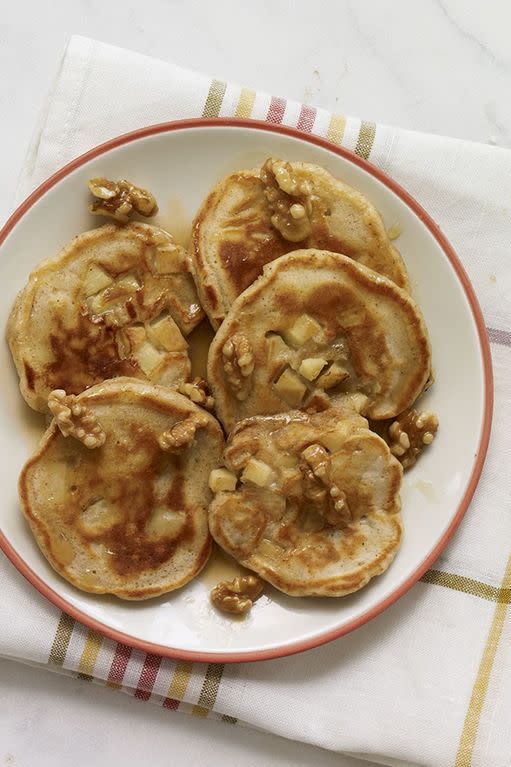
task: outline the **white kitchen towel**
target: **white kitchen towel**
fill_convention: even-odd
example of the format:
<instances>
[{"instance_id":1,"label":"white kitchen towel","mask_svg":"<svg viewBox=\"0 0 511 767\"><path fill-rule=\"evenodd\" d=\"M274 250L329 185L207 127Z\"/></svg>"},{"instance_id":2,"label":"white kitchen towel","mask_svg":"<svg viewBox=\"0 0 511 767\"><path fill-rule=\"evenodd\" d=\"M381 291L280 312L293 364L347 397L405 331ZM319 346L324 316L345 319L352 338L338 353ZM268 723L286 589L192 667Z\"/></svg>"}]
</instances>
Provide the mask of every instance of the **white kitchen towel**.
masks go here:
<instances>
[{"instance_id":1,"label":"white kitchen towel","mask_svg":"<svg viewBox=\"0 0 511 767\"><path fill-rule=\"evenodd\" d=\"M21 176L19 192L23 196L60 166L96 144L121 133L153 123L183 118L228 116L251 117L289 125L329 138L375 163L410 191L437 221L458 252L478 294L491 338L495 381L495 418L488 458L476 495L455 537L434 566L406 596L362 628L323 647L286 659L230 666L176 662L143 653L99 636L48 604L14 569L3 556L0 560L0 655L102 681L165 707L248 725L383 764L400 765L507 767L511 764L511 474L509 467L511 456L511 152L497 148L385 127L260 93L76 36L69 44Z\"/></svg>"}]
</instances>

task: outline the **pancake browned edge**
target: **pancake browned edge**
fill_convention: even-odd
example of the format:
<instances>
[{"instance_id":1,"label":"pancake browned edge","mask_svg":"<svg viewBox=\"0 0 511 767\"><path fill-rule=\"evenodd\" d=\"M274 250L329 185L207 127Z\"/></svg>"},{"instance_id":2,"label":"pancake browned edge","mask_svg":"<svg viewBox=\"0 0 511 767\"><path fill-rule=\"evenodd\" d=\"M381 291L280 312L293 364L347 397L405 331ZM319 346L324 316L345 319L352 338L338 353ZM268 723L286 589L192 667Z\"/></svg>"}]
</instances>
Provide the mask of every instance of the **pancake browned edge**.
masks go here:
<instances>
[{"instance_id":1,"label":"pancake browned edge","mask_svg":"<svg viewBox=\"0 0 511 767\"><path fill-rule=\"evenodd\" d=\"M410 406L424 389L431 372L431 351L427 331L419 308L408 294L386 278L342 255L312 249L298 251L282 256L265 267L262 276L238 297L212 342L208 358L208 378L216 403L217 414L227 430L246 417L282 412L291 408L320 410L326 407L342 393L361 393L367 398L361 412L374 420L392 418Z\"/></svg>"},{"instance_id":2,"label":"pancake browned edge","mask_svg":"<svg viewBox=\"0 0 511 767\"><path fill-rule=\"evenodd\" d=\"M129 223L124 226L110 224L76 236L58 255L43 262L31 273L28 283L18 296L8 321L7 338L20 379L21 394L32 408L44 412L49 391L62 387L69 393L78 394L86 388L108 378L125 375L171 386L187 380L191 371L185 336L204 318L192 278L188 271L186 251L175 243L168 233L156 227L141 223Z\"/></svg>"},{"instance_id":3,"label":"pancake browned edge","mask_svg":"<svg viewBox=\"0 0 511 767\"><path fill-rule=\"evenodd\" d=\"M209 556L211 545L206 511L212 495L208 487L208 474L218 463L224 443L222 431L216 419L183 396L162 387L127 378L118 378L96 385L77 397L67 397L64 392L51 393L49 405L55 416L43 437L39 448L23 469L19 482L21 505L39 547L54 569L69 582L87 592L113 594L124 599L144 599L162 594L183 586L201 570Z\"/></svg>"},{"instance_id":4,"label":"pancake browned edge","mask_svg":"<svg viewBox=\"0 0 511 767\"><path fill-rule=\"evenodd\" d=\"M371 578L385 572L399 548L402 533L399 493L403 469L382 439L368 429L367 421L347 406L312 415L296 412L248 419L238 424L230 436L224 455L224 468L213 472L209 483L216 492L209 509L210 530L217 543L244 566L254 571L282 591L293 596L342 596L361 589Z\"/></svg>"},{"instance_id":5,"label":"pancake browned edge","mask_svg":"<svg viewBox=\"0 0 511 767\"><path fill-rule=\"evenodd\" d=\"M219 182L203 203L195 219L193 227L191 259L201 302L214 328L218 328L237 296L261 274L264 265L296 248L316 248L344 254L386 276L405 290L409 290L409 280L403 260L389 238L380 214L364 195L336 178L323 168L313 164L270 159L259 169L238 171Z\"/></svg>"}]
</instances>

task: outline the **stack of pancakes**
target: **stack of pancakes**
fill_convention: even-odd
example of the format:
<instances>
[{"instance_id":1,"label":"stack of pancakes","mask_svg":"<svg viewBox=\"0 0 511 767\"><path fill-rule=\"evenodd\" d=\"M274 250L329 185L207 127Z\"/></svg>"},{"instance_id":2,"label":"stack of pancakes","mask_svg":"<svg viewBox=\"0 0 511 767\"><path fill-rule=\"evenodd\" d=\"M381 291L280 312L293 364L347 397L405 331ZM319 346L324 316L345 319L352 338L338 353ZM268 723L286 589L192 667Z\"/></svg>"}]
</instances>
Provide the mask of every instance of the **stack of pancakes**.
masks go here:
<instances>
[{"instance_id":1,"label":"stack of pancakes","mask_svg":"<svg viewBox=\"0 0 511 767\"><path fill-rule=\"evenodd\" d=\"M399 493L403 468L398 458L411 448L408 436L388 425L410 409L432 379L430 342L420 310L412 297L406 268L377 211L364 196L316 165L271 159L260 168L237 172L220 182L203 203L195 219L189 253L164 230L146 223L111 223L77 236L60 254L39 264L15 302L7 328L7 337L20 380L21 393L31 408L54 416L37 450L19 477L22 508L43 553L59 574L84 591L115 594L126 599L143 599L176 589L197 575L209 557L212 538L236 560L288 594L339 596L355 591L390 565L402 536ZM208 351L207 384L191 377L192 331L206 316L216 333ZM401 439L397 449L390 450L388 432Z\"/></svg>"}]
</instances>

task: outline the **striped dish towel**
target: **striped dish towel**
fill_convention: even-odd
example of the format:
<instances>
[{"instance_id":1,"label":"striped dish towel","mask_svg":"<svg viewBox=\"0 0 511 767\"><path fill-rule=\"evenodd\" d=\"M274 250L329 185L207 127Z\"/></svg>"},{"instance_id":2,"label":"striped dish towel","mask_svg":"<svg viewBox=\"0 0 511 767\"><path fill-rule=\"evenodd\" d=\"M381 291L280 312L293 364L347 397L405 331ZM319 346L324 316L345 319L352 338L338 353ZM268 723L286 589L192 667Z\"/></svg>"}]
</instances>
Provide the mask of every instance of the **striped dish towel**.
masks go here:
<instances>
[{"instance_id":1,"label":"striped dish towel","mask_svg":"<svg viewBox=\"0 0 511 767\"><path fill-rule=\"evenodd\" d=\"M489 329L495 374L496 416L488 458L475 498L456 536L437 563L405 597L363 628L329 645L286 659L234 666L177 662L133 650L88 630L47 603L2 557L0 561L0 655L96 680L163 707L256 727L378 763L406 765L508 767L511 763L511 498L511 428L511 266L509 258L511 235L511 153L502 149L384 127L243 88L76 36L70 43L22 173L19 190L20 197L73 157L112 136L155 122L201 116L251 117L291 125L341 144L382 168L411 192L437 220L457 250L478 293Z\"/></svg>"}]
</instances>

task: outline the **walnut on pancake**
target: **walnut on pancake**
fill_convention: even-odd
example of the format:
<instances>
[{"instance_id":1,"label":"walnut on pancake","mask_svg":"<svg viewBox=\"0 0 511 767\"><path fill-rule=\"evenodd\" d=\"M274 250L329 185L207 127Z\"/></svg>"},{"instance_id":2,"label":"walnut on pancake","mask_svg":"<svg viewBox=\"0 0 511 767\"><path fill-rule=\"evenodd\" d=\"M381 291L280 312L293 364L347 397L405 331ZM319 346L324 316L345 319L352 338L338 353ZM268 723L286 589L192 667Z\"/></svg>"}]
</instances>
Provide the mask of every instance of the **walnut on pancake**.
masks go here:
<instances>
[{"instance_id":1,"label":"walnut on pancake","mask_svg":"<svg viewBox=\"0 0 511 767\"><path fill-rule=\"evenodd\" d=\"M189 448L193 443L195 439L197 430L198 429L207 425L208 419L205 413L199 412L188 415L185 419L179 421L169 429L161 433L158 437L158 442L162 450L175 452L183 448Z\"/></svg>"},{"instance_id":2,"label":"walnut on pancake","mask_svg":"<svg viewBox=\"0 0 511 767\"><path fill-rule=\"evenodd\" d=\"M404 262L389 237L381 216L365 196L318 165L269 157L260 168L238 171L221 180L203 202L195 218L192 230L191 264L201 301L213 327L218 328L238 296L262 274L265 265L298 247L320 249L342 254L387 277L404 290L409 291L409 280Z\"/></svg>"},{"instance_id":3,"label":"walnut on pancake","mask_svg":"<svg viewBox=\"0 0 511 767\"><path fill-rule=\"evenodd\" d=\"M303 249L284 255L265 267L263 275L237 298L211 343L208 358L208 377L219 417L228 432L241 419L260 414L272 414L295 408L316 411L327 407L346 394L365 396L363 414L377 420L395 417L412 404L423 390L431 370L431 350L427 331L419 308L410 296L388 279L344 256L326 251Z\"/></svg>"},{"instance_id":4,"label":"walnut on pancake","mask_svg":"<svg viewBox=\"0 0 511 767\"><path fill-rule=\"evenodd\" d=\"M401 543L400 488L403 471L413 466L438 432L438 416L415 409L416 398L433 383L428 334L419 308L410 296L407 270L391 241L401 234L397 224L387 228L367 198L317 166L269 158L260 169L239 172L224 180L205 201L194 223L193 258L162 229L129 221L133 215L154 216L159 208L152 193L125 180L89 179L90 213L114 219L114 223L76 237L58 256L38 266L18 299L9 320L8 337L25 399L34 409L48 408L54 417L39 449L25 467L20 480L21 502L38 544L54 568L78 588L128 599L146 598L178 588L199 572L210 552L208 525L218 545L255 573L219 582L210 593L211 603L221 612L245 617L264 590L264 580L292 596L343 596L359 589L390 565ZM217 332L209 351L208 380L190 377L187 336L203 317L197 291ZM222 457L223 434L211 413L216 411L229 435Z\"/></svg>"},{"instance_id":5,"label":"walnut on pancake","mask_svg":"<svg viewBox=\"0 0 511 767\"><path fill-rule=\"evenodd\" d=\"M207 381L200 377L196 377L191 381L179 385L178 390L180 393L186 396L193 402L211 412L214 411L214 399L210 391Z\"/></svg>"},{"instance_id":6,"label":"walnut on pancake","mask_svg":"<svg viewBox=\"0 0 511 767\"><path fill-rule=\"evenodd\" d=\"M202 319L203 315L192 278L188 271L186 251L164 230L139 222L131 222L124 225L108 224L77 236L58 255L43 262L31 273L27 284L17 298L8 322L7 337L20 379L20 388L28 404L36 410L45 411L49 392L63 388L69 394L77 395L87 388L109 378L127 376L175 387L189 379L191 368L186 337Z\"/></svg>"},{"instance_id":7,"label":"walnut on pancake","mask_svg":"<svg viewBox=\"0 0 511 767\"><path fill-rule=\"evenodd\" d=\"M64 390L55 390L48 396L48 408L54 417L59 428L64 437L72 436L81 441L87 448L92 449L102 446L105 442L106 436L93 411L80 403L75 395L67 395Z\"/></svg>"},{"instance_id":8,"label":"walnut on pancake","mask_svg":"<svg viewBox=\"0 0 511 767\"><path fill-rule=\"evenodd\" d=\"M224 443L222 431L214 417L174 390L129 378L116 378L99 384L74 397L57 390L50 395L50 408L54 416L38 448L22 470L19 485L22 508L42 552L57 572L78 588L92 593L110 593L124 599L144 599L166 593L185 584L201 570L210 555L211 540L208 528L207 507L212 496L207 478L218 465Z\"/></svg>"},{"instance_id":9,"label":"walnut on pancake","mask_svg":"<svg viewBox=\"0 0 511 767\"><path fill-rule=\"evenodd\" d=\"M343 406L312 414L296 411L266 416L255 416L239 423L230 434L223 457L223 466L212 471L209 483L215 495L209 509L210 530L217 543L241 564L286 593L297 596L341 596L357 590L388 567L399 547L401 533L399 489L401 485L402 467L381 438L369 430L367 420L346 400Z\"/></svg>"}]
</instances>

